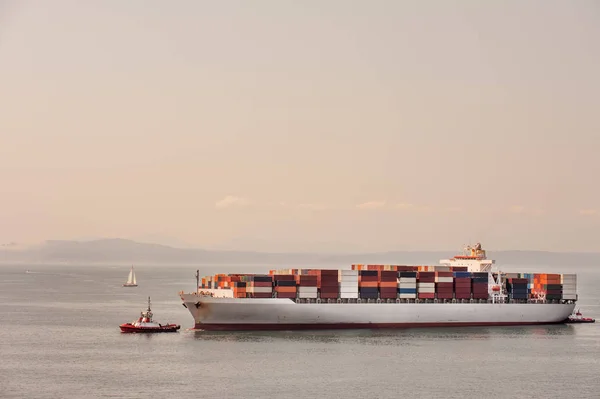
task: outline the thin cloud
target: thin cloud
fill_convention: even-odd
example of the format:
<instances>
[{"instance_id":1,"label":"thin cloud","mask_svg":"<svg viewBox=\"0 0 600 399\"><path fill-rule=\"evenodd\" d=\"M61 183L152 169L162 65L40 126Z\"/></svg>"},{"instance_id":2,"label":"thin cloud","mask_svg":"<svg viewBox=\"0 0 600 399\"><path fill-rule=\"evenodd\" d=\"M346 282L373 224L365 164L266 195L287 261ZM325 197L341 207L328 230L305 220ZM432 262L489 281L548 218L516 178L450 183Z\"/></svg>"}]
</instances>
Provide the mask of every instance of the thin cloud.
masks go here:
<instances>
[{"instance_id":1,"label":"thin cloud","mask_svg":"<svg viewBox=\"0 0 600 399\"><path fill-rule=\"evenodd\" d=\"M222 209L237 206L235 207L245 206L249 204L249 202L246 198L229 195L227 195L227 196L220 200L215 203L215 207L218 209Z\"/></svg>"},{"instance_id":2,"label":"thin cloud","mask_svg":"<svg viewBox=\"0 0 600 399\"><path fill-rule=\"evenodd\" d=\"M301 209L316 210L323 210L327 209L327 206L322 204L316 204L311 203L307 204L300 204L296 206Z\"/></svg>"},{"instance_id":3,"label":"thin cloud","mask_svg":"<svg viewBox=\"0 0 600 399\"><path fill-rule=\"evenodd\" d=\"M600 215L600 211L596 209L584 209L579 211L579 214L585 216L593 216Z\"/></svg>"},{"instance_id":4,"label":"thin cloud","mask_svg":"<svg viewBox=\"0 0 600 399\"><path fill-rule=\"evenodd\" d=\"M430 206L426 205L420 205L409 203L399 203L394 205L394 209L410 211L414 211L425 212L432 211L434 208ZM450 209L449 207L448 210Z\"/></svg>"},{"instance_id":5,"label":"thin cloud","mask_svg":"<svg viewBox=\"0 0 600 399\"><path fill-rule=\"evenodd\" d=\"M384 201L370 201L368 202L367 202L356 205L357 208L362 209L376 209L384 207L387 203Z\"/></svg>"}]
</instances>

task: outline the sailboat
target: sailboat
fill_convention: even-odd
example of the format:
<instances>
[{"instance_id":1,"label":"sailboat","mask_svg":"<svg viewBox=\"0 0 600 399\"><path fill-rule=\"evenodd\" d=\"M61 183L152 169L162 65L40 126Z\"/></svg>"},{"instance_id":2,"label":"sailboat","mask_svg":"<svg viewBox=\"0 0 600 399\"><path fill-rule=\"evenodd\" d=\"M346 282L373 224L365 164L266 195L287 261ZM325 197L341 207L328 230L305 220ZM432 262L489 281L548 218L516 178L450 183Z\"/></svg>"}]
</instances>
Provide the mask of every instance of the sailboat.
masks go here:
<instances>
[{"instance_id":1,"label":"sailboat","mask_svg":"<svg viewBox=\"0 0 600 399\"><path fill-rule=\"evenodd\" d=\"M132 264L132 266L128 276L127 282L122 286L126 287L135 287L139 286L137 284L134 269Z\"/></svg>"}]
</instances>

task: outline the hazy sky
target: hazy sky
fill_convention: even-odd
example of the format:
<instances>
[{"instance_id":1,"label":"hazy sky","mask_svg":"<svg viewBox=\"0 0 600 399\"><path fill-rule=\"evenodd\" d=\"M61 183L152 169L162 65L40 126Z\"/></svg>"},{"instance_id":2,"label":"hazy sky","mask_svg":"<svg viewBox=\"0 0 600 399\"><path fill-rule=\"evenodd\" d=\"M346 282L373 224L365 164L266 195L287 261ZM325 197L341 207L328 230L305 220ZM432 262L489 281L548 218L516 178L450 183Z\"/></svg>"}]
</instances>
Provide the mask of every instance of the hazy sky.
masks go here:
<instances>
[{"instance_id":1,"label":"hazy sky","mask_svg":"<svg viewBox=\"0 0 600 399\"><path fill-rule=\"evenodd\" d=\"M492 249L600 250L600 4L596 1L283 1L121 1L0 1L0 242L35 242L47 239L121 237L214 248L273 250L331 250L452 249L479 240Z\"/></svg>"}]
</instances>

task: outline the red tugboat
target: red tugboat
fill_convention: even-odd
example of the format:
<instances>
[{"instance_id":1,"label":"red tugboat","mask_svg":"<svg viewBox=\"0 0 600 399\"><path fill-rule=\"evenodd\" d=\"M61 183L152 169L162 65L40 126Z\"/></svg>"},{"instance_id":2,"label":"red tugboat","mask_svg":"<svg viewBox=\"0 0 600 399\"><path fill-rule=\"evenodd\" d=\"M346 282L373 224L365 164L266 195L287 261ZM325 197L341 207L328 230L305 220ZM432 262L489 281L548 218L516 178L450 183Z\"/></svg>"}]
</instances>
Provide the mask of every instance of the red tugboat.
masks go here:
<instances>
[{"instance_id":1,"label":"red tugboat","mask_svg":"<svg viewBox=\"0 0 600 399\"><path fill-rule=\"evenodd\" d=\"M180 325L170 324L163 325L159 323L154 322L152 318L153 314L151 310L150 301L150 297L148 297L148 307L146 311L142 311L140 317L136 320L130 323L125 323L120 325L121 332L126 333L151 333L172 332L176 332L180 329Z\"/></svg>"},{"instance_id":2,"label":"red tugboat","mask_svg":"<svg viewBox=\"0 0 600 399\"><path fill-rule=\"evenodd\" d=\"M567 320L566 319L566 323L595 323L595 319L591 318L583 317L581 313L578 308L576 313L569 316Z\"/></svg>"}]
</instances>

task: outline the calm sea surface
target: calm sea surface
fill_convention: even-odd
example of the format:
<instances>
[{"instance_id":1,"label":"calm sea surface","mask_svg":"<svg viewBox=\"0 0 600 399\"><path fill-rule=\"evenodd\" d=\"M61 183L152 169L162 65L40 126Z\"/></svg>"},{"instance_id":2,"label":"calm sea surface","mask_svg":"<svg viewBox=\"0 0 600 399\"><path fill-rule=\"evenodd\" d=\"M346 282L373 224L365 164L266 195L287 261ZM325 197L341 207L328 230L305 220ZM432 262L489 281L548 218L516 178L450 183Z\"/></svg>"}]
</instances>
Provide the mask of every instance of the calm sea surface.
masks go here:
<instances>
[{"instance_id":1,"label":"calm sea surface","mask_svg":"<svg viewBox=\"0 0 600 399\"><path fill-rule=\"evenodd\" d=\"M600 324L497 328L467 328L407 330L240 333L216 333L187 331L193 324L193 318L182 305L177 293L181 290L192 291L195 285L195 267L140 266L135 269L139 288L122 288L129 267L101 266L2 266L0 271L0 398L149 398L155 395L170 398L422 398L600 398ZM174 322L183 325L179 333L151 335L120 334L118 324L136 319L151 295L155 317L158 322ZM581 309L585 315L600 319L600 272L577 269ZM263 272L261 267L219 268L223 272L244 271ZM513 267L504 271L539 271L532 268ZM200 268L201 274L215 273L217 268Z\"/></svg>"}]
</instances>

